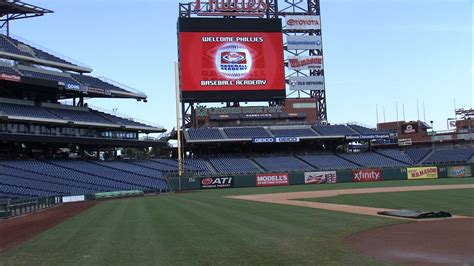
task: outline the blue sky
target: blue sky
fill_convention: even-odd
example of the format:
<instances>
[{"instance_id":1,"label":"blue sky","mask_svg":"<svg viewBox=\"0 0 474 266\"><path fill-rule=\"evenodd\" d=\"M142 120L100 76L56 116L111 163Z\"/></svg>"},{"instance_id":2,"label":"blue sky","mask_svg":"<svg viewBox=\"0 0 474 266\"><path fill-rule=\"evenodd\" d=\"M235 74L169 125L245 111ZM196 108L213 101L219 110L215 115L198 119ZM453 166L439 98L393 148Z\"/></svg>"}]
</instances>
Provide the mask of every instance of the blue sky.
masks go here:
<instances>
[{"instance_id":1,"label":"blue sky","mask_svg":"<svg viewBox=\"0 0 474 266\"><path fill-rule=\"evenodd\" d=\"M474 105L472 80L474 72L472 50L473 0L321 0L323 34L328 112L328 120L332 123L358 122L372 126L376 124L376 103L379 108L379 121L383 120L382 110L385 106L386 121L396 120L396 101L399 107L399 118L403 119L402 104L405 108L406 120L417 120L416 101L420 102L420 118L423 119L422 103L426 104L426 121L434 120L435 130L446 130L446 118L453 117L454 101L457 107L470 108ZM121 113L163 125L170 130L175 125L174 74L173 62L177 60L176 24L178 9L178 1L164 0L138 0L134 1L116 0L32 0L27 2L51 9L56 12L45 17L13 22L10 31L16 35L90 66L94 69L93 75L107 77L145 92L149 97L148 104L131 100L89 100L90 104L111 110L115 108Z\"/></svg>"}]
</instances>

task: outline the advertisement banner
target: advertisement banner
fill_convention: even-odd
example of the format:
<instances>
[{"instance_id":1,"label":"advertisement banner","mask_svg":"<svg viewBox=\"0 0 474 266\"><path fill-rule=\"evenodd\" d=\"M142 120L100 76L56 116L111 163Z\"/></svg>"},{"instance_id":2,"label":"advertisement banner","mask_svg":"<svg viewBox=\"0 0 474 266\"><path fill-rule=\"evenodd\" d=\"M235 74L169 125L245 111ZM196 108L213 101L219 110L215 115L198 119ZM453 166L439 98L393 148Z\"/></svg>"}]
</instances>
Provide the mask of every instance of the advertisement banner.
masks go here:
<instances>
[{"instance_id":1,"label":"advertisement banner","mask_svg":"<svg viewBox=\"0 0 474 266\"><path fill-rule=\"evenodd\" d=\"M305 184L323 184L336 183L337 181L337 175L336 171L324 171L322 172L305 172L304 174Z\"/></svg>"},{"instance_id":2,"label":"advertisement banner","mask_svg":"<svg viewBox=\"0 0 474 266\"><path fill-rule=\"evenodd\" d=\"M257 187L276 186L288 186L289 184L289 174L287 173L273 173L269 174L257 174L256 177L256 185Z\"/></svg>"},{"instance_id":3,"label":"advertisement banner","mask_svg":"<svg viewBox=\"0 0 474 266\"><path fill-rule=\"evenodd\" d=\"M209 177L205 178L202 178L200 182L201 188L202 189L206 189L225 188L230 188L234 186L233 179L235 178L231 177Z\"/></svg>"},{"instance_id":4,"label":"advertisement banner","mask_svg":"<svg viewBox=\"0 0 474 266\"><path fill-rule=\"evenodd\" d=\"M368 182L379 181L383 181L383 170L381 169L362 169L360 170L353 170L352 173L352 182Z\"/></svg>"},{"instance_id":5,"label":"advertisement banner","mask_svg":"<svg viewBox=\"0 0 474 266\"><path fill-rule=\"evenodd\" d=\"M0 80L5 80L10 81L19 82L21 81L21 77L19 75L15 75L11 74L0 73Z\"/></svg>"},{"instance_id":6,"label":"advertisement banner","mask_svg":"<svg viewBox=\"0 0 474 266\"><path fill-rule=\"evenodd\" d=\"M299 76L297 77L289 77L289 89L292 90L323 90L325 89L324 82L324 77L322 76Z\"/></svg>"},{"instance_id":7,"label":"advertisement banner","mask_svg":"<svg viewBox=\"0 0 474 266\"><path fill-rule=\"evenodd\" d=\"M289 56L288 59L288 66L290 69L297 70L307 70L305 69L315 70L322 69L323 67L323 57L321 56Z\"/></svg>"},{"instance_id":8,"label":"advertisement banner","mask_svg":"<svg viewBox=\"0 0 474 266\"><path fill-rule=\"evenodd\" d=\"M447 167L447 176L450 177L470 177L472 176L471 167L467 166L455 166L451 167Z\"/></svg>"},{"instance_id":9,"label":"advertisement banner","mask_svg":"<svg viewBox=\"0 0 474 266\"><path fill-rule=\"evenodd\" d=\"M286 16L286 29L289 30L317 30L321 29L320 22L320 16L305 15L289 16Z\"/></svg>"},{"instance_id":10,"label":"advertisement banner","mask_svg":"<svg viewBox=\"0 0 474 266\"><path fill-rule=\"evenodd\" d=\"M418 179L423 179L438 178L438 176L437 167L413 167L411 168L407 168L407 177L409 180Z\"/></svg>"},{"instance_id":11,"label":"advertisement banner","mask_svg":"<svg viewBox=\"0 0 474 266\"><path fill-rule=\"evenodd\" d=\"M274 137L269 137L267 138L254 138L252 139L252 143L256 144L263 143L298 143L300 142L300 138L298 137L278 137L272 138Z\"/></svg>"},{"instance_id":12,"label":"advertisement banner","mask_svg":"<svg viewBox=\"0 0 474 266\"><path fill-rule=\"evenodd\" d=\"M274 96L284 96L285 92L284 67L281 25L281 21L274 19L262 19L262 22L257 22L253 19L249 22L245 19L234 20L224 19L180 19L179 45L180 79L181 92L184 99L195 99L201 101L209 101L231 99L245 99L270 98ZM280 27L278 32L274 29Z\"/></svg>"},{"instance_id":13,"label":"advertisement banner","mask_svg":"<svg viewBox=\"0 0 474 266\"><path fill-rule=\"evenodd\" d=\"M290 50L299 50L318 49L322 49L322 40L321 36L287 36L287 49Z\"/></svg>"},{"instance_id":14,"label":"advertisement banner","mask_svg":"<svg viewBox=\"0 0 474 266\"><path fill-rule=\"evenodd\" d=\"M415 123L410 123L402 124L401 126L402 134L411 134L418 133L418 122L413 122Z\"/></svg>"}]
</instances>

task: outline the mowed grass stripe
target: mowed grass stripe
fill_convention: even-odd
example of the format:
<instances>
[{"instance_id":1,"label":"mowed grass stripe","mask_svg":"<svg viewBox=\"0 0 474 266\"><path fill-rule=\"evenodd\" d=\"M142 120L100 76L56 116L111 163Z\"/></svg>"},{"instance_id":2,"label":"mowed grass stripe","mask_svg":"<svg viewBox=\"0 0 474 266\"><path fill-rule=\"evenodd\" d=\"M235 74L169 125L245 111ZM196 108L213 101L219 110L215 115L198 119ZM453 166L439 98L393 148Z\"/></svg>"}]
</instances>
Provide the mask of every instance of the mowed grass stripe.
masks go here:
<instances>
[{"instance_id":1,"label":"mowed grass stripe","mask_svg":"<svg viewBox=\"0 0 474 266\"><path fill-rule=\"evenodd\" d=\"M300 200L328 203L351 205L373 207L397 209L406 209L430 211L447 211L454 215L474 216L474 189L453 189L451 190L442 190L420 191L400 192L378 193L343 195L323 198L305 199Z\"/></svg>"},{"instance_id":2,"label":"mowed grass stripe","mask_svg":"<svg viewBox=\"0 0 474 266\"><path fill-rule=\"evenodd\" d=\"M380 264L349 250L343 245L343 240L353 233L373 227L402 222L398 220L314 209L228 199L223 196L232 195L296 191L387 186L472 183L474 179L444 179L438 180L382 182L359 184L345 184L213 190L192 193L155 196L109 201L105 202L42 234L14 250L0 256L0 265L171 265L202 265L217 264L240 265L259 264L263 265L314 264Z\"/></svg>"}]
</instances>

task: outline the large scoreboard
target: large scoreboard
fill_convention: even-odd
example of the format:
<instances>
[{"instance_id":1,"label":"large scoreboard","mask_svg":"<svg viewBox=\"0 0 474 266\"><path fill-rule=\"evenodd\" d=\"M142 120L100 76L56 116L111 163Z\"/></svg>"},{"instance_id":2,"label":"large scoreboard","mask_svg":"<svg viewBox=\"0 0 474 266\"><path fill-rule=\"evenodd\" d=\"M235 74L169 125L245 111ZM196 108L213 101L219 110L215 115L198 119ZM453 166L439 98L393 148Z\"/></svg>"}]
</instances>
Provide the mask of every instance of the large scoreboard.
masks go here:
<instances>
[{"instance_id":1,"label":"large scoreboard","mask_svg":"<svg viewBox=\"0 0 474 266\"><path fill-rule=\"evenodd\" d=\"M280 19L251 19L247 18L231 19L207 18L180 18L178 22L180 75L180 84L181 100L191 102L244 101L267 101L285 98L285 78L283 50L282 23Z\"/></svg>"}]
</instances>

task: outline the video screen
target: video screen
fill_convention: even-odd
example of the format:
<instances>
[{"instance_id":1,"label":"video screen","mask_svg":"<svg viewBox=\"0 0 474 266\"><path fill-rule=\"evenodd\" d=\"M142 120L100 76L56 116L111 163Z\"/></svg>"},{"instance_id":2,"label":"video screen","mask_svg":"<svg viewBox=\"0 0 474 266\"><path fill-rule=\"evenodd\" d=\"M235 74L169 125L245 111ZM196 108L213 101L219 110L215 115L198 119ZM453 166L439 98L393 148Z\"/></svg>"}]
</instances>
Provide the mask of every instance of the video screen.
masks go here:
<instances>
[{"instance_id":1,"label":"video screen","mask_svg":"<svg viewBox=\"0 0 474 266\"><path fill-rule=\"evenodd\" d=\"M199 102L224 101L265 101L285 97L285 85L283 51L281 24L281 19L213 19L181 18L178 23L179 33L179 51L181 96L183 100Z\"/></svg>"}]
</instances>

